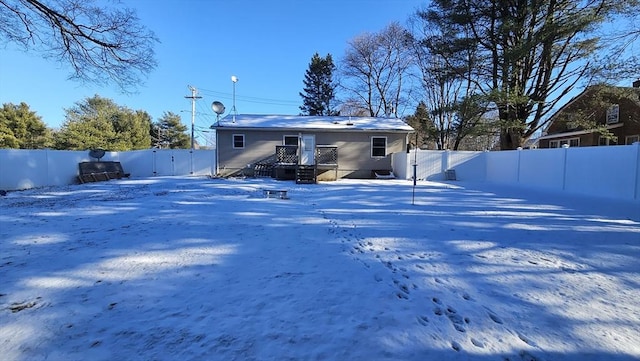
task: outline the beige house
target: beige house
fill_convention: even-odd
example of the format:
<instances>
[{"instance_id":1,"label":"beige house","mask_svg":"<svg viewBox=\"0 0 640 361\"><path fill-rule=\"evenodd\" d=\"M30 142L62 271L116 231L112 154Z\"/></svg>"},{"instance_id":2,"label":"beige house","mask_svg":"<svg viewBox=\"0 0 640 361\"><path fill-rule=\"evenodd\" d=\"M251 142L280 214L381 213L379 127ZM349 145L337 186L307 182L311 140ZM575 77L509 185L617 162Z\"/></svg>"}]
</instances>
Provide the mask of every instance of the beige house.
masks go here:
<instances>
[{"instance_id":1,"label":"beige house","mask_svg":"<svg viewBox=\"0 0 640 361\"><path fill-rule=\"evenodd\" d=\"M295 180L300 183L312 183L318 180L334 180L342 178L370 178L391 171L391 154L397 152L406 152L409 136L414 130L401 119L367 117L312 116L269 115L228 115L212 126L216 133L217 172L219 176L231 176L238 175L261 176Z\"/></svg>"}]
</instances>

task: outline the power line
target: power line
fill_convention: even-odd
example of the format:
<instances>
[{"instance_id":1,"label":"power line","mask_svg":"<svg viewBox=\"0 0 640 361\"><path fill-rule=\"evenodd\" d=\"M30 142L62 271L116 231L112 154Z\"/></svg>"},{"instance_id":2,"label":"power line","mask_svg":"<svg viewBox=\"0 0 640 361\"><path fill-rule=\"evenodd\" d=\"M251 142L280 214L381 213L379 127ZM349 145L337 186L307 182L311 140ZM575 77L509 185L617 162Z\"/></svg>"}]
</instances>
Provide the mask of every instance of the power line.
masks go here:
<instances>
[{"instance_id":1,"label":"power line","mask_svg":"<svg viewBox=\"0 0 640 361\"><path fill-rule=\"evenodd\" d=\"M264 104L286 106L295 106L300 104L300 101L278 99L249 96L236 95L236 99L246 102ZM223 99L227 99L232 100L234 96L230 93L217 91L205 89L199 89L204 93L211 96Z\"/></svg>"}]
</instances>

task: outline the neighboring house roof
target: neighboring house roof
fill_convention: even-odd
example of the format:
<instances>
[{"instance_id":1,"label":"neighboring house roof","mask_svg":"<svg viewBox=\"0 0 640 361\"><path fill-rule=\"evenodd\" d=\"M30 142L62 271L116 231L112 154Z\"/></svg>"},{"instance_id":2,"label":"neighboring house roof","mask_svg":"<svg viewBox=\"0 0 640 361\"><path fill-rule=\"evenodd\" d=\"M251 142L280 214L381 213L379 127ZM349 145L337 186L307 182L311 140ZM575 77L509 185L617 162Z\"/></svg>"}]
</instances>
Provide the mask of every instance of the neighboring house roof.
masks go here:
<instances>
[{"instance_id":1,"label":"neighboring house roof","mask_svg":"<svg viewBox=\"0 0 640 361\"><path fill-rule=\"evenodd\" d=\"M603 88L606 89L621 89L630 90L637 93L639 97L638 99L630 99L632 100L640 105L640 88L637 87L637 82L634 82L634 87L623 87L603 85L595 85L589 86L584 89L577 95L572 98L552 115L548 123L542 132L544 136L539 139L544 139L548 137L548 132L553 125L553 124L559 117L562 114L571 106L580 99L586 96L589 96L589 94ZM586 131L579 134L585 134L592 133L592 131ZM555 133L549 136L560 136L560 133Z\"/></svg>"},{"instance_id":2,"label":"neighboring house roof","mask_svg":"<svg viewBox=\"0 0 640 361\"><path fill-rule=\"evenodd\" d=\"M306 116L284 115L255 115L240 114L236 115L228 115L221 119L210 128L217 129L252 129L275 130L295 130L308 131L312 130L335 131L355 130L366 131L407 132L414 132L413 128L407 124L402 119L394 118L369 117L327 116Z\"/></svg>"}]
</instances>

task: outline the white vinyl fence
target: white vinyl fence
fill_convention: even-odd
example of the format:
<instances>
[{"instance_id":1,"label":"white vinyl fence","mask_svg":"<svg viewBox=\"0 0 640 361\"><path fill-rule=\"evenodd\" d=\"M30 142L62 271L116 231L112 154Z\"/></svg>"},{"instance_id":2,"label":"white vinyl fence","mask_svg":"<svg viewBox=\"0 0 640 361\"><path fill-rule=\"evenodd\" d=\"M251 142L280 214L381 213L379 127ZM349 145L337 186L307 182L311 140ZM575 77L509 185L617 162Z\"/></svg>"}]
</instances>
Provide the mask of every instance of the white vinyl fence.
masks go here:
<instances>
[{"instance_id":1,"label":"white vinyl fence","mask_svg":"<svg viewBox=\"0 0 640 361\"><path fill-rule=\"evenodd\" d=\"M78 168L78 163L94 160L89 155L88 151L32 150L0 149L0 190L18 190L45 186L73 184L77 182ZM194 150L174 149L160 150L151 149L147 150L120 152L107 152L101 160L106 161L120 161L125 172L130 173L132 177L173 176L211 176L216 174L215 150Z\"/></svg>"},{"instance_id":2,"label":"white vinyl fence","mask_svg":"<svg viewBox=\"0 0 640 361\"><path fill-rule=\"evenodd\" d=\"M457 180L497 183L591 195L617 199L640 200L640 142L632 145L599 147L585 147L484 152L444 151L413 150L409 153L393 153L393 168L396 175L403 179L413 179L413 164L417 164L416 169L417 179L438 181L445 180L445 171L451 169L455 170Z\"/></svg>"},{"instance_id":3,"label":"white vinyl fence","mask_svg":"<svg viewBox=\"0 0 640 361\"><path fill-rule=\"evenodd\" d=\"M610 198L640 201L640 142L632 145L619 146L521 150L492 152L443 151L414 150L409 153L393 153L393 170L398 178L411 180L413 176L413 164L416 163L417 179L439 181L445 180L445 170L455 170L457 180L496 183L592 195ZM77 183L78 163L91 160L87 151L26 150L0 149L0 190L15 190L46 186ZM216 175L215 150L142 150L123 152L107 152L101 160L121 162L125 171L134 177L173 176L212 176Z\"/></svg>"}]
</instances>

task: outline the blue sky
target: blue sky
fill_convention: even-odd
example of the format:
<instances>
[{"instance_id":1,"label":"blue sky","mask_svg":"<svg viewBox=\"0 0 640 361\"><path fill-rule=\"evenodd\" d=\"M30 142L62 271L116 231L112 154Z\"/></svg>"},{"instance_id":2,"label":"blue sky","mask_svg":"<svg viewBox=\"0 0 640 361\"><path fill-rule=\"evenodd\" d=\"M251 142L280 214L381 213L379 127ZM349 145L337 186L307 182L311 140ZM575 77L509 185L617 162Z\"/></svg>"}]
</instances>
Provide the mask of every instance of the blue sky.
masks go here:
<instances>
[{"instance_id":1,"label":"blue sky","mask_svg":"<svg viewBox=\"0 0 640 361\"><path fill-rule=\"evenodd\" d=\"M210 0L138 0L125 3L137 10L142 23L149 27L161 41L155 48L159 65L134 95L123 95L115 86L101 87L68 81L69 69L66 64L43 60L38 53L24 53L11 46L0 50L0 103L16 103L25 102L51 127L59 127L64 120L64 109L95 94L112 99L121 105L137 110L146 110L156 121L166 110L180 114L185 124L190 125L191 117L188 85L198 88L202 97L197 103L196 129L206 129L216 119L210 107L214 99L223 102L229 112L232 107L232 74L239 78L236 87L236 108L239 113L266 114L298 114L301 98L298 93L302 90L304 74L315 51L323 56L330 52L337 63L343 57L348 41L365 32L378 32L394 20L402 24L426 1L422 0Z\"/></svg>"}]
</instances>

